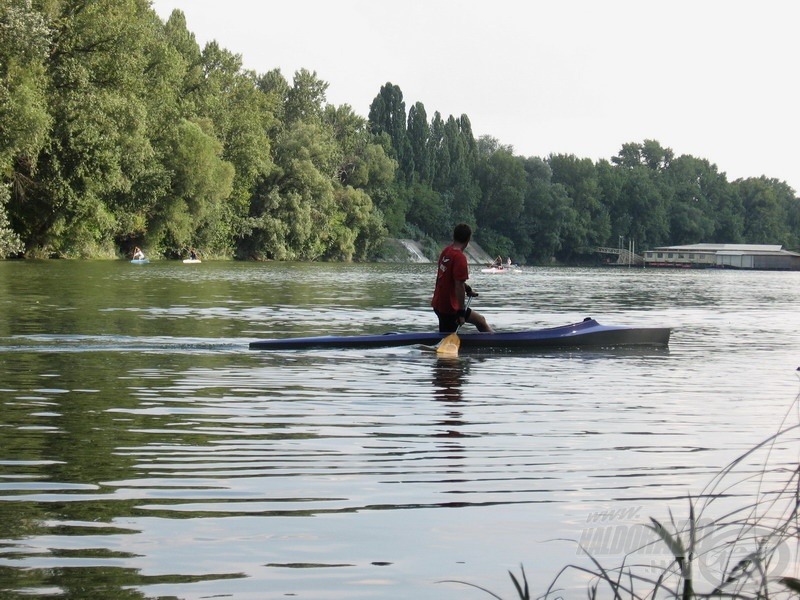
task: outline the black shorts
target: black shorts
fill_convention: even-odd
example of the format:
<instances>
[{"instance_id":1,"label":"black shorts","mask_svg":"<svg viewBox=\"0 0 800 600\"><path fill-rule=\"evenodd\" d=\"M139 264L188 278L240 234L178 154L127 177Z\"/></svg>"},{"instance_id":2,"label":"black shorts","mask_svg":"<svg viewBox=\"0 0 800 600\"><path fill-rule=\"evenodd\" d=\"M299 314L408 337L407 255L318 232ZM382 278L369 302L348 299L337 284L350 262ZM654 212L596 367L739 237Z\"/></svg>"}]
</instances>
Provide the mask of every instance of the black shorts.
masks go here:
<instances>
[{"instance_id":1,"label":"black shorts","mask_svg":"<svg viewBox=\"0 0 800 600\"><path fill-rule=\"evenodd\" d=\"M451 333L457 330L459 324L457 314L442 314L434 309L439 321L439 332L446 333ZM466 311L466 320L468 320L472 310L468 308Z\"/></svg>"}]
</instances>

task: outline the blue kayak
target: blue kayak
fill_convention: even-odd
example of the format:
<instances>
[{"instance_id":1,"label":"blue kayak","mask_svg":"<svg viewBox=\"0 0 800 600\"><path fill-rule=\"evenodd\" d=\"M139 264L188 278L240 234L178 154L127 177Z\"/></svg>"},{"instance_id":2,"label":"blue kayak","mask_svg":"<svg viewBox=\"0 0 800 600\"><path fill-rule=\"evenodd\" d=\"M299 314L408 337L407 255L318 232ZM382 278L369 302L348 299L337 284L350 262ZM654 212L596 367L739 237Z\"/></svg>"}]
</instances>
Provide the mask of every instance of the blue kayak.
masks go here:
<instances>
[{"instance_id":1,"label":"blue kayak","mask_svg":"<svg viewBox=\"0 0 800 600\"><path fill-rule=\"evenodd\" d=\"M595 347L668 346L671 328L651 328L601 325L591 317L580 322L557 327L534 330L490 333L458 333L461 349L516 349L554 347L570 348ZM268 339L251 342L248 348L258 350L305 349L318 348L369 348L414 345L434 346L449 334L437 332L424 332L404 333L390 332L385 334L345 336L327 336Z\"/></svg>"},{"instance_id":2,"label":"blue kayak","mask_svg":"<svg viewBox=\"0 0 800 600\"><path fill-rule=\"evenodd\" d=\"M148 258L144 258L142 259L132 259L130 262L133 264L147 264L150 262Z\"/></svg>"}]
</instances>

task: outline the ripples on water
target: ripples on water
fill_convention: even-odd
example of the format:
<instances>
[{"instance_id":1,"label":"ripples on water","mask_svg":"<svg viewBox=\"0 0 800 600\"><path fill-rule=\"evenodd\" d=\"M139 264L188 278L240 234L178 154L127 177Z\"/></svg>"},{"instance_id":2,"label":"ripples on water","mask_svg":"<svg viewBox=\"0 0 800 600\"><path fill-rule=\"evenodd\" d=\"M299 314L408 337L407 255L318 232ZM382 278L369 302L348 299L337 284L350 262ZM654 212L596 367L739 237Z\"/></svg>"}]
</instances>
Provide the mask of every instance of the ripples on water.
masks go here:
<instances>
[{"instance_id":1,"label":"ripples on water","mask_svg":"<svg viewBox=\"0 0 800 600\"><path fill-rule=\"evenodd\" d=\"M613 514L615 532L671 511L684 516L689 492L697 495L724 465L775 431L797 393L799 273L534 269L510 276L473 275L478 307L501 329L546 327L595 316L601 323L675 327L669 349L476 353L445 361L413 348L253 352L246 345L255 338L431 329L434 321L427 306L432 275L427 266L202 264L185 267L155 263L142 267L112 263L0 263L0 438L0 589L14 596L237 598L481 598L482 592L438 580L462 579L514 597L506 572L523 563L538 596L562 566L586 560L567 539L589 541L598 516ZM797 444L787 444L769 456L780 464L797 460ZM623 560L620 551L599 557L612 567ZM751 490L735 488L730 501L746 501ZM745 469L754 474L764 456L756 456Z\"/></svg>"}]
</instances>

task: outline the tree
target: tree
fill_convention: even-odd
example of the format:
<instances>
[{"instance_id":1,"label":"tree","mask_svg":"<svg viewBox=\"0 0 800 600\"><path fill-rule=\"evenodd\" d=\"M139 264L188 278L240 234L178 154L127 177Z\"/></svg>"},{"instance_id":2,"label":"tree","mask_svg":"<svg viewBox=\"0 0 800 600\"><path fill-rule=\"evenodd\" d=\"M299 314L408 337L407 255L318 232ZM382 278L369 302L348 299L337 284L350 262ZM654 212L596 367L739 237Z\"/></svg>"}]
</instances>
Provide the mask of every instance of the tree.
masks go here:
<instances>
[{"instance_id":1,"label":"tree","mask_svg":"<svg viewBox=\"0 0 800 600\"><path fill-rule=\"evenodd\" d=\"M240 255L281 260L318 260L325 257L331 246L331 220L335 212L333 164L337 149L328 129L321 124L296 121L287 127L275 142L274 151L275 169L259 183L253 198L247 223L247 237L240 246Z\"/></svg>"},{"instance_id":2,"label":"tree","mask_svg":"<svg viewBox=\"0 0 800 600\"><path fill-rule=\"evenodd\" d=\"M646 167L641 166L626 170L623 174L624 179L620 193L620 205L630 218L630 224L628 230L628 236L635 244L637 248L647 248L665 244L669 239L669 226L668 199L664 193L664 189L656 173Z\"/></svg>"},{"instance_id":3,"label":"tree","mask_svg":"<svg viewBox=\"0 0 800 600\"><path fill-rule=\"evenodd\" d=\"M355 113L349 105L336 106L328 105L324 109L323 121L329 128L339 149L335 177L343 185L350 185L357 188L365 188L369 191L386 186L393 180L397 163L387 156L382 145L377 142L369 131L367 120Z\"/></svg>"},{"instance_id":4,"label":"tree","mask_svg":"<svg viewBox=\"0 0 800 600\"><path fill-rule=\"evenodd\" d=\"M662 171L668 168L673 158L674 154L672 150L668 148L663 148L660 143L654 140L644 140L643 144L633 143L629 143L623 144L622 148L616 157L612 157L611 162L623 168L633 168L639 166L643 166L655 171Z\"/></svg>"},{"instance_id":5,"label":"tree","mask_svg":"<svg viewBox=\"0 0 800 600\"><path fill-rule=\"evenodd\" d=\"M481 226L489 228L509 238L522 213L527 183L522 159L505 150L498 150L490 155L479 167L478 179L482 194L476 215Z\"/></svg>"},{"instance_id":6,"label":"tree","mask_svg":"<svg viewBox=\"0 0 800 600\"><path fill-rule=\"evenodd\" d=\"M376 135L387 133L391 143L391 157L397 161L400 172L405 181L409 181L414 172L414 157L407 131L405 103L400 88L387 81L371 104L368 117L371 132Z\"/></svg>"},{"instance_id":7,"label":"tree","mask_svg":"<svg viewBox=\"0 0 800 600\"><path fill-rule=\"evenodd\" d=\"M712 240L716 224L713 203L713 194L720 176L714 167L707 161L684 155L672 161L667 170L667 177L672 194L670 214L669 240L671 244L692 244Z\"/></svg>"},{"instance_id":8,"label":"tree","mask_svg":"<svg viewBox=\"0 0 800 600\"><path fill-rule=\"evenodd\" d=\"M149 246L178 254L186 247L203 245L207 241L197 234L220 220L223 201L230 196L234 174L234 166L222 158L222 145L210 132L212 125L207 121L196 122L184 120L175 131L175 136L171 141L171 149L166 160L166 166L173 174L170 192L159 204L149 226L148 239Z\"/></svg>"},{"instance_id":9,"label":"tree","mask_svg":"<svg viewBox=\"0 0 800 600\"><path fill-rule=\"evenodd\" d=\"M569 260L581 256L585 257L593 254L596 247L604 243L610 236L610 218L607 208L602 202L596 168L590 159L580 159L572 155L549 155L548 163L553 173L552 182L563 186L570 200L570 204L566 211L562 240L562 247L559 258Z\"/></svg>"},{"instance_id":10,"label":"tree","mask_svg":"<svg viewBox=\"0 0 800 600\"><path fill-rule=\"evenodd\" d=\"M147 133L143 75L149 56L141 51L148 36L152 35L149 4L142 0L99 0L95 2L70 2L48 5L52 40L47 62L47 102L53 125L48 142L40 151L26 176L31 183L20 193L16 193L10 205L24 227L21 231L29 251L35 253L85 256L96 255L113 255L118 219L113 201L120 194L130 193L134 183L147 172L153 152Z\"/></svg>"},{"instance_id":11,"label":"tree","mask_svg":"<svg viewBox=\"0 0 800 600\"><path fill-rule=\"evenodd\" d=\"M452 225L459 222L473 222L475 218L475 212L481 199L481 191L476 180L477 150L477 144L473 135L470 121L466 115L462 115L458 120L450 116L444 126L444 141L448 147L447 155L450 160L449 171L449 189L452 193L451 210L452 215L451 220Z\"/></svg>"},{"instance_id":12,"label":"tree","mask_svg":"<svg viewBox=\"0 0 800 600\"><path fill-rule=\"evenodd\" d=\"M268 133L274 126L271 98L258 89L258 81L254 73L241 70L241 57L221 48L212 41L202 51L201 60L204 76L193 91L193 106L198 118L214 125L206 130L222 144L221 158L233 166L234 174L229 197L221 207L219 218L203 227L202 243L207 253L212 252L219 255L231 255L234 250L234 240L243 234L251 197L260 178L268 175L274 167L271 155L271 140Z\"/></svg>"},{"instance_id":13,"label":"tree","mask_svg":"<svg viewBox=\"0 0 800 600\"><path fill-rule=\"evenodd\" d=\"M561 184L552 185L552 171L548 163L540 158L522 159L527 181L523 213L516 229L515 241L516 251L521 253L530 262L549 263L562 248L564 229L568 224L568 218L570 214L570 201L564 188Z\"/></svg>"},{"instance_id":14,"label":"tree","mask_svg":"<svg viewBox=\"0 0 800 600\"><path fill-rule=\"evenodd\" d=\"M12 226L6 209L12 198L11 185L16 190L16 230L24 230L27 191L35 185L36 162L39 153L47 143L52 122L46 99L47 82L45 64L52 37L44 16L34 10L28 1L8 2L0 6L0 258L20 252L24 249L23 241Z\"/></svg>"},{"instance_id":15,"label":"tree","mask_svg":"<svg viewBox=\"0 0 800 600\"><path fill-rule=\"evenodd\" d=\"M289 124L299 121L312 122L320 120L321 118L326 98L326 94L329 84L318 78L316 72L310 72L305 69L301 69L295 73L292 87L288 90L285 107L285 121Z\"/></svg>"},{"instance_id":16,"label":"tree","mask_svg":"<svg viewBox=\"0 0 800 600\"><path fill-rule=\"evenodd\" d=\"M0 260L23 251L24 247L19 236L11 229L6 212L5 207L10 197L9 189L7 185L0 185Z\"/></svg>"},{"instance_id":17,"label":"tree","mask_svg":"<svg viewBox=\"0 0 800 600\"><path fill-rule=\"evenodd\" d=\"M432 165L429 150L430 127L427 120L427 115L424 106L421 102L417 102L409 109L408 116L408 130L407 132L415 170L415 179L427 184L431 183Z\"/></svg>"},{"instance_id":18,"label":"tree","mask_svg":"<svg viewBox=\"0 0 800 600\"><path fill-rule=\"evenodd\" d=\"M735 185L744 210L744 238L747 243L760 244L791 244L794 239L788 227L790 220L789 212L790 207L797 208L797 200L791 188L783 182L763 176L758 178L750 178L736 181Z\"/></svg>"},{"instance_id":19,"label":"tree","mask_svg":"<svg viewBox=\"0 0 800 600\"><path fill-rule=\"evenodd\" d=\"M622 199L622 188L625 182L625 169L613 166L608 160L600 160L595 164L598 184L602 201L608 212L610 225L609 236L603 243L604 246L617 246L620 236L627 238L631 237L631 218Z\"/></svg>"},{"instance_id":20,"label":"tree","mask_svg":"<svg viewBox=\"0 0 800 600\"><path fill-rule=\"evenodd\" d=\"M418 227L422 231L435 239L446 239L453 233L450 224L448 207L440 195L428 186L421 183L415 183L404 189L407 195L406 202L408 206L407 221Z\"/></svg>"},{"instance_id":21,"label":"tree","mask_svg":"<svg viewBox=\"0 0 800 600\"><path fill-rule=\"evenodd\" d=\"M432 188L440 193L444 192L448 189L450 181L451 161L449 150L449 145L446 141L445 123L440 113L436 111L430 125L430 132L428 154L432 163L431 172L431 176Z\"/></svg>"}]
</instances>

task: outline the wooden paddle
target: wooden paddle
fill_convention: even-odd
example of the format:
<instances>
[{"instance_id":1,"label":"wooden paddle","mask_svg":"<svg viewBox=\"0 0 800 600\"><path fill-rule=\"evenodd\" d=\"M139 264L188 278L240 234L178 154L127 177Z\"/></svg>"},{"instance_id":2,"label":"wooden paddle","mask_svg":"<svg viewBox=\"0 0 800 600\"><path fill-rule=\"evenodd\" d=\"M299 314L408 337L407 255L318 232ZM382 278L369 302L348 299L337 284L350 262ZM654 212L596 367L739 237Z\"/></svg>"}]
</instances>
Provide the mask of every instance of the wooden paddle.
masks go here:
<instances>
[{"instance_id":1,"label":"wooden paddle","mask_svg":"<svg viewBox=\"0 0 800 600\"><path fill-rule=\"evenodd\" d=\"M464 323L459 323L455 332L445 337L436 347L436 352L438 356L453 357L457 357L460 346L460 339L457 334L463 324ZM468 309L473 296L469 296L465 307L465 311Z\"/></svg>"}]
</instances>

